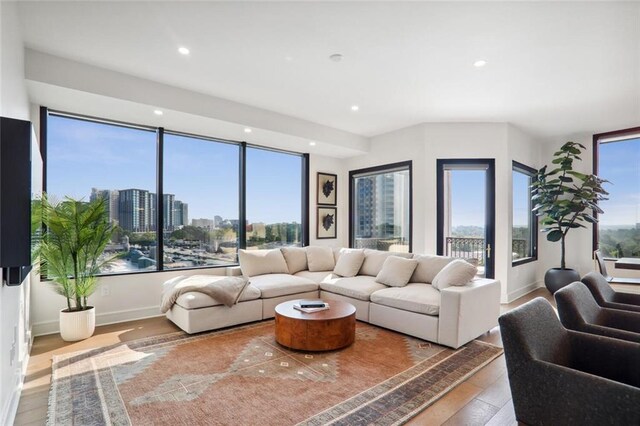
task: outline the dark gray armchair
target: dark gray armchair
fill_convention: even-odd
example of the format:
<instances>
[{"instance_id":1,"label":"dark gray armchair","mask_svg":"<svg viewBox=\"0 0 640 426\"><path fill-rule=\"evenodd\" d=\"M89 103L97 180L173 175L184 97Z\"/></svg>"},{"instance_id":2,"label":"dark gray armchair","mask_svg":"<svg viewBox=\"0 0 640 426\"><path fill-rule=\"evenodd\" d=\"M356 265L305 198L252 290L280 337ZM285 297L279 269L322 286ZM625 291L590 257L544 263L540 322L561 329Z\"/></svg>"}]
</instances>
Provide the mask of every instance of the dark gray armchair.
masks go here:
<instances>
[{"instance_id":1,"label":"dark gray armchair","mask_svg":"<svg viewBox=\"0 0 640 426\"><path fill-rule=\"evenodd\" d=\"M582 282L586 285L599 306L607 308L623 310L636 312L640 312L640 294L624 293L615 291L603 275L597 272L590 272L582 278Z\"/></svg>"},{"instance_id":2,"label":"dark gray armchair","mask_svg":"<svg viewBox=\"0 0 640 426\"><path fill-rule=\"evenodd\" d=\"M640 343L640 313L599 307L588 288L581 282L575 282L557 291L554 295L561 323L568 329L578 331L621 339Z\"/></svg>"},{"instance_id":3,"label":"dark gray armchair","mask_svg":"<svg viewBox=\"0 0 640 426\"><path fill-rule=\"evenodd\" d=\"M585 425L640 424L640 344L567 330L560 323L549 302L542 298L537 298L501 316L499 322L506 360L509 381L517 420L532 425Z\"/></svg>"}]
</instances>

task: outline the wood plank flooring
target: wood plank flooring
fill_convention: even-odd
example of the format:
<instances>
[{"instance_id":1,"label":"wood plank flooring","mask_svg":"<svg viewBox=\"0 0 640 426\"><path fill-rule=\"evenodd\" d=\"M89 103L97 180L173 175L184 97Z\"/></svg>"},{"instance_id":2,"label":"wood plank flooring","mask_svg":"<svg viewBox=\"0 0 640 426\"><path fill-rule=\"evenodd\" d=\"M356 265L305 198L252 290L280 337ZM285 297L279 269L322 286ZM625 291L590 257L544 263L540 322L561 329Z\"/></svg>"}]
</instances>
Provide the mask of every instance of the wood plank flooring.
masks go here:
<instances>
[{"instance_id":1,"label":"wood plank flooring","mask_svg":"<svg viewBox=\"0 0 640 426\"><path fill-rule=\"evenodd\" d=\"M153 318L97 327L94 336L81 342L70 343L62 341L59 335L49 335L35 338L16 418L15 425L44 425L46 421L49 386L51 381L51 360L53 355L109 345L127 341L179 331L177 327L164 317ZM422 425L516 425L506 371L505 357L501 355L474 375L458 386L409 422L411 426ZM538 289L501 308L503 313L539 296L544 297L555 305L553 298L546 289ZM500 332L497 327L480 337L481 340L501 346ZM614 286L618 291L640 292L639 286Z\"/></svg>"}]
</instances>

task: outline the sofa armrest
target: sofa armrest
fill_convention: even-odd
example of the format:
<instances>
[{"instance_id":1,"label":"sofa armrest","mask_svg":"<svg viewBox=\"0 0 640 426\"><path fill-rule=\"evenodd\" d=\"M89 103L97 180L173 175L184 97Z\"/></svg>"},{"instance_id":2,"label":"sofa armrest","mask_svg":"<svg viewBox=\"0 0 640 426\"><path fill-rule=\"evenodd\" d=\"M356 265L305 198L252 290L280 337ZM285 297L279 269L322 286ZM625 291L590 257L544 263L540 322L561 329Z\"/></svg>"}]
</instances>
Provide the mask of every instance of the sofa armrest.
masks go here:
<instances>
[{"instance_id":1,"label":"sofa armrest","mask_svg":"<svg viewBox=\"0 0 640 426\"><path fill-rule=\"evenodd\" d=\"M500 313L500 282L493 279L477 279L464 286L453 286L441 290L441 299L439 321L438 343L455 348L462 345L497 326Z\"/></svg>"}]
</instances>

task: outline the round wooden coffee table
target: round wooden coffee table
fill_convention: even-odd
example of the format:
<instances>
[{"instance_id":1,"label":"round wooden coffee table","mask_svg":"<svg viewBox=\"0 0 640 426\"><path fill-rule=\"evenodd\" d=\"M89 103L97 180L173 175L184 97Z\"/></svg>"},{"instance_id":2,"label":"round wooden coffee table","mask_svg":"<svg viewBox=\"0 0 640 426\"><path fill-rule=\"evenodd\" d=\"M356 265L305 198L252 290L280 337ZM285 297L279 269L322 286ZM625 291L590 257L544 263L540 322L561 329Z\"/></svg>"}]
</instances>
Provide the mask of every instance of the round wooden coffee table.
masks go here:
<instances>
[{"instance_id":1,"label":"round wooden coffee table","mask_svg":"<svg viewBox=\"0 0 640 426\"><path fill-rule=\"evenodd\" d=\"M299 303L299 299L278 304L275 309L275 336L278 343L289 348L306 351L324 351L333 350L345 347L353 343L355 339L355 307L347 302L333 300L329 300L330 309L313 313L304 313L293 308L294 304Z\"/></svg>"}]
</instances>

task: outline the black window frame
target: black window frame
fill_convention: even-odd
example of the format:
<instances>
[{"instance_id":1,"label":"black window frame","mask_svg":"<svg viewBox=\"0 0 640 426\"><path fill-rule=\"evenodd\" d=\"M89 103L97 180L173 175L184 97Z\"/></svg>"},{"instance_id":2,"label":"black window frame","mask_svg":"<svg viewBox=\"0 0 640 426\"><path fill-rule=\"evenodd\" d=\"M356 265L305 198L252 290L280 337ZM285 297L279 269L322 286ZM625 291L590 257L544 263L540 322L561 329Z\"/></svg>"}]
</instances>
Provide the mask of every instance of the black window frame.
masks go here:
<instances>
[{"instance_id":1,"label":"black window frame","mask_svg":"<svg viewBox=\"0 0 640 426\"><path fill-rule=\"evenodd\" d=\"M164 153L164 135L168 134L198 139L209 142L230 144L239 146L239 155L238 160L240 177L239 182L239 207L238 250L246 248L246 226L239 226L246 223L246 151L248 146L301 157L301 186L302 190L301 215L302 234L301 243L303 247L309 245L309 182L310 158L309 153L297 152L234 140L212 137L174 130L170 130L163 127L144 125L51 109L45 106L40 106L40 132L41 148L43 159L43 191L47 192L47 139L48 117L52 115L78 120L156 132L156 189L157 193L156 200L157 224L164 223L163 189L164 171L163 159ZM204 266L164 269L163 264L164 251L163 242L163 232L156 230L157 260L155 270L135 272L122 272L97 275L103 277L150 274L168 272L234 267L239 265L236 255L236 262L226 265ZM41 278L46 279L46 275Z\"/></svg>"},{"instance_id":2,"label":"black window frame","mask_svg":"<svg viewBox=\"0 0 640 426\"><path fill-rule=\"evenodd\" d=\"M349 247L354 248L355 213L354 182L354 177L363 174L382 174L386 172L391 172L406 169L409 173L409 245L409 253L412 253L413 247L413 185L412 160L405 161L358 169L349 171Z\"/></svg>"},{"instance_id":3,"label":"black window frame","mask_svg":"<svg viewBox=\"0 0 640 426\"><path fill-rule=\"evenodd\" d=\"M529 185L529 204L530 208L529 217L529 228L530 248L531 256L525 258L514 260L512 258L512 267L514 267L536 261L538 260L538 217L532 209L531 194L531 188ZM535 168L526 165L516 161L512 161L512 172L518 172L527 175L531 181L537 172ZM511 207L513 211L513 181L512 184L512 205ZM511 244L513 244L513 233L511 239ZM511 226L513 230L513 222Z\"/></svg>"},{"instance_id":4,"label":"black window frame","mask_svg":"<svg viewBox=\"0 0 640 426\"><path fill-rule=\"evenodd\" d=\"M629 139L636 135L640 135L640 127L633 127L624 129L611 131L595 134L592 136L592 142L593 175L599 176L599 147L602 139L622 138L620 140ZM592 253L598 250L599 222L597 221L592 224ZM592 216L598 220L598 212L592 209ZM605 257L604 259L613 261L618 260L617 258ZM606 143L610 143L613 141L605 142Z\"/></svg>"}]
</instances>

